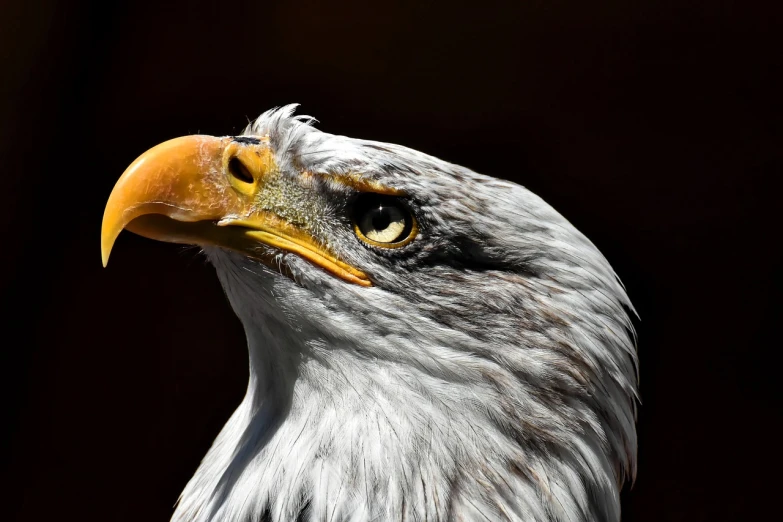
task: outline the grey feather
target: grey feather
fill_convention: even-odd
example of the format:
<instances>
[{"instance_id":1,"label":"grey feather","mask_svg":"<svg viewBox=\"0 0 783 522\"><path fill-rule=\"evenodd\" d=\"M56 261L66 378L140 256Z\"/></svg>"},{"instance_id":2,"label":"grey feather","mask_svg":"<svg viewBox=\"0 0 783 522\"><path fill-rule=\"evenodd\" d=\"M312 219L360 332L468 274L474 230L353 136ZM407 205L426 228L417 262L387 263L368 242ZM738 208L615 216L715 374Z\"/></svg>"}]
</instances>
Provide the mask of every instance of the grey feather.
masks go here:
<instances>
[{"instance_id":1,"label":"grey feather","mask_svg":"<svg viewBox=\"0 0 783 522\"><path fill-rule=\"evenodd\" d=\"M368 289L338 280L295 255L278 253L293 279L241 255L216 248L206 249L229 299L248 333L250 378L246 397L224 428L182 494L173 521L416 520L619 521L621 485L635 474L637 365L631 303L610 264L585 236L535 194L516 184L484 176L401 146L331 135L315 129L310 118L293 115L294 105L265 113L245 130L246 135L268 135L283 179L293 190L265 194L258 205L294 214L298 205L314 217L304 224L314 236L321 237L340 258L368 273L375 285ZM353 195L350 189L329 180L336 174L356 175L405 192L421 226L419 237L402 252L378 252L359 243L344 213ZM316 181L301 178L304 171L317 175Z\"/></svg>"}]
</instances>

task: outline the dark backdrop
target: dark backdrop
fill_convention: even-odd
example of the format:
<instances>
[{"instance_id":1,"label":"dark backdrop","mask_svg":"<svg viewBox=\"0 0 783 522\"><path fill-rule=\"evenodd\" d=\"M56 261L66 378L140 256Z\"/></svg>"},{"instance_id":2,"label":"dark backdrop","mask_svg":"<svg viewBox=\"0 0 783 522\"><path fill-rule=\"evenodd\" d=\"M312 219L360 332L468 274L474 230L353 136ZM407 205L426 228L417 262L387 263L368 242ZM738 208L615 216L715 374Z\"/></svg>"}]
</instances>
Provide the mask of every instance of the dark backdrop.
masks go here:
<instances>
[{"instance_id":1,"label":"dark backdrop","mask_svg":"<svg viewBox=\"0 0 783 522\"><path fill-rule=\"evenodd\" d=\"M774 186L783 165L781 122L781 12L739 1L527 1L496 8L485 2L415 2L410 5L316 2L205 2L182 0L161 5L143 2L4 2L0 13L2 70L0 82L1 163L0 254L2 301L3 469L12 520L167 521L177 496L244 391L247 370L243 335L209 266L193 250L122 234L106 270L100 266L99 235L103 206L117 177L138 154L163 140L190 133L233 134L267 108L297 101L328 132L401 143L490 175L520 182L538 193L593 239L621 275L640 314L641 395L638 481L623 493L624 521L758 520L780 500L781 439L780 366L772 361L780 347L781 292L780 197Z\"/></svg>"}]
</instances>

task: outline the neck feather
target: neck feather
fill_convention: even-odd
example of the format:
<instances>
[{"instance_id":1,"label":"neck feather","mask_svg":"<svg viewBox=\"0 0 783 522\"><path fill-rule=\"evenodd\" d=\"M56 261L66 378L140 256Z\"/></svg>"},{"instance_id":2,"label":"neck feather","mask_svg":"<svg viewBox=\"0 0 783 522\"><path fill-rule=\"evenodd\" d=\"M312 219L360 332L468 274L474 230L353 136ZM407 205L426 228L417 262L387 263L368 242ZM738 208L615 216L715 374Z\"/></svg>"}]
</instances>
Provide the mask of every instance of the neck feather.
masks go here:
<instances>
[{"instance_id":1,"label":"neck feather","mask_svg":"<svg viewBox=\"0 0 783 522\"><path fill-rule=\"evenodd\" d=\"M423 358L420 364L401 364L397 359L363 355L357 343L373 343L372 339L353 340L324 331L308 318L286 316L277 291L265 283L252 288L234 275L237 265L212 258L232 305L245 326L249 349L250 379L245 398L225 426L180 497L173 522L331 520L509 520L554 521L619 521L619 471L609 449L612 439L588 403L550 403L524 391L527 384L490 362L469 355L457 360L449 351L432 360L453 363L466 374L434 373ZM404 346L406 353L434 351L438 346ZM561 424L550 419L567 418L579 419ZM307 309L302 301L294 309Z\"/></svg>"},{"instance_id":2,"label":"neck feather","mask_svg":"<svg viewBox=\"0 0 783 522\"><path fill-rule=\"evenodd\" d=\"M251 374L248 390L244 400L223 429L182 495L173 521L340 520L385 520L424 519L449 520L458 513L471 520L618 520L612 506L619 510L616 483L593 432L568 442L574 446L569 453L554 447L530 448L525 441L515 441L499 425L476 410L467 394L459 391L432 395L426 400L410 386L415 379L421 387L439 386L423 375L405 374L391 366L376 362L372 368L360 362L331 357L328 366L312 354L269 358L270 345L249 333ZM598 510L592 497L603 497Z\"/></svg>"}]
</instances>

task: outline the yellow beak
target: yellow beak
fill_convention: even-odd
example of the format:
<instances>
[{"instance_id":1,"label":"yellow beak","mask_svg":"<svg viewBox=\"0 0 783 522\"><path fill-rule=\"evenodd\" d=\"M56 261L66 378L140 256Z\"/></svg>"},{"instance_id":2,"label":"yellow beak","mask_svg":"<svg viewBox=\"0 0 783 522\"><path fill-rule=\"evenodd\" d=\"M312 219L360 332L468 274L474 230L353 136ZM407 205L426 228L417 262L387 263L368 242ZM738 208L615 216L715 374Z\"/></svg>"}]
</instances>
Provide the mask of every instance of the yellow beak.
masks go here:
<instances>
[{"instance_id":1,"label":"yellow beak","mask_svg":"<svg viewBox=\"0 0 783 522\"><path fill-rule=\"evenodd\" d=\"M115 240L124 228L145 237L169 242L228 248L271 264L271 256L265 246L296 254L346 281L364 286L372 286L369 278L361 271L339 260L311 236L272 213L255 209L254 202L257 191L263 189L265 179L277 171L273 155L265 140L251 138L241 139L195 135L170 140L150 149L135 160L121 176L110 195L104 214L101 237L102 261L106 265Z\"/></svg>"}]
</instances>

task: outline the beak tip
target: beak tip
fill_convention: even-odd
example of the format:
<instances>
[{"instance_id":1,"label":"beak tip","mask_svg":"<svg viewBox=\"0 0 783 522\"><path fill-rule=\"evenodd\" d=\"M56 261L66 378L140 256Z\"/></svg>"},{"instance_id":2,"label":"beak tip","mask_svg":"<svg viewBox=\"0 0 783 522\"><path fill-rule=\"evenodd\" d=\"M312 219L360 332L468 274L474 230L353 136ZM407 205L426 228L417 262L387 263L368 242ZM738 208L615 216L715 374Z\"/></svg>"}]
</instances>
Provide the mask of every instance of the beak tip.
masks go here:
<instances>
[{"instance_id":1,"label":"beak tip","mask_svg":"<svg viewBox=\"0 0 783 522\"><path fill-rule=\"evenodd\" d=\"M107 248L105 244L101 244L101 255L102 265L104 268L107 266L111 250L111 247Z\"/></svg>"},{"instance_id":2,"label":"beak tip","mask_svg":"<svg viewBox=\"0 0 783 522\"><path fill-rule=\"evenodd\" d=\"M101 245L101 255L102 265L104 268L107 266L110 254L112 250L116 237L112 238L111 236L106 234L102 230Z\"/></svg>"}]
</instances>

